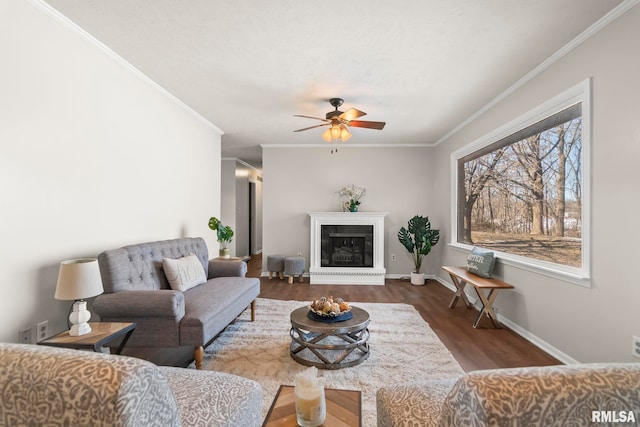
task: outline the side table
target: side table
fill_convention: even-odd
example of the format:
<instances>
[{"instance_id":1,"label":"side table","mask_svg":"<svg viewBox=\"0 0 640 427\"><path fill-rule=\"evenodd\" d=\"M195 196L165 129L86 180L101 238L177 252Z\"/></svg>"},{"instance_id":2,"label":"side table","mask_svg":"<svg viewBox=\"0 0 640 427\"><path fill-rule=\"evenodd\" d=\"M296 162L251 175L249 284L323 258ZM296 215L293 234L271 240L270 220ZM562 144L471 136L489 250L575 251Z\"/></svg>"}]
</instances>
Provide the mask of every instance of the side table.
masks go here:
<instances>
[{"instance_id":1,"label":"side table","mask_svg":"<svg viewBox=\"0 0 640 427\"><path fill-rule=\"evenodd\" d=\"M96 352L101 352L101 347L118 338L123 337L123 338L115 353L120 354L137 325L136 323L102 322L88 322L93 330L86 334L79 336L70 336L68 330L57 334L37 343L41 345L77 349L91 349Z\"/></svg>"}]
</instances>

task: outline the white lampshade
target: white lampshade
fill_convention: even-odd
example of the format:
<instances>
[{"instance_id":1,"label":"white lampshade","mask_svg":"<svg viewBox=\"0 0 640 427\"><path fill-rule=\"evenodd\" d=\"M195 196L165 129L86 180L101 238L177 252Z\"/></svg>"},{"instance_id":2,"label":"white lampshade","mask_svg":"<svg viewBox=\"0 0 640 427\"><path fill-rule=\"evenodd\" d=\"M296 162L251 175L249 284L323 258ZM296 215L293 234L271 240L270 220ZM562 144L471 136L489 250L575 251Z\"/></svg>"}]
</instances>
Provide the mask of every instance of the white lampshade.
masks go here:
<instances>
[{"instance_id":1,"label":"white lampshade","mask_svg":"<svg viewBox=\"0 0 640 427\"><path fill-rule=\"evenodd\" d=\"M70 336L79 336L91 332L91 327L88 323L91 317L90 313L86 308L86 303L83 298L89 298L100 294L104 292L98 262L96 259L75 259L73 260L63 261L60 266L59 275L55 295L55 299L64 300L75 300L69 315L69 320L71 327L69 333Z\"/></svg>"},{"instance_id":2,"label":"white lampshade","mask_svg":"<svg viewBox=\"0 0 640 427\"><path fill-rule=\"evenodd\" d=\"M97 259L90 258L88 259L74 259L61 262L59 273L55 295L55 299L62 300L79 300L92 297L103 293L104 291Z\"/></svg>"}]
</instances>

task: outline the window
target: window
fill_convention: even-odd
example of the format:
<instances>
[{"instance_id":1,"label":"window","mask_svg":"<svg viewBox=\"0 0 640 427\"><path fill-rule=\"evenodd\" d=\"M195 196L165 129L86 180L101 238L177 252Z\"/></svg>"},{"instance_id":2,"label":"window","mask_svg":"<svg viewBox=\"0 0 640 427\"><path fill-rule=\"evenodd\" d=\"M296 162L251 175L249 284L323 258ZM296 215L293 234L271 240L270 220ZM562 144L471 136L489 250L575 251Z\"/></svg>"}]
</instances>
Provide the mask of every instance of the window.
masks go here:
<instances>
[{"instance_id":1,"label":"window","mask_svg":"<svg viewBox=\"0 0 640 427\"><path fill-rule=\"evenodd\" d=\"M478 246L496 251L499 258L563 276L570 276L581 281L588 278L588 196L589 190L588 173L588 85L587 81L492 134L453 154L455 193L454 244L467 248Z\"/></svg>"}]
</instances>

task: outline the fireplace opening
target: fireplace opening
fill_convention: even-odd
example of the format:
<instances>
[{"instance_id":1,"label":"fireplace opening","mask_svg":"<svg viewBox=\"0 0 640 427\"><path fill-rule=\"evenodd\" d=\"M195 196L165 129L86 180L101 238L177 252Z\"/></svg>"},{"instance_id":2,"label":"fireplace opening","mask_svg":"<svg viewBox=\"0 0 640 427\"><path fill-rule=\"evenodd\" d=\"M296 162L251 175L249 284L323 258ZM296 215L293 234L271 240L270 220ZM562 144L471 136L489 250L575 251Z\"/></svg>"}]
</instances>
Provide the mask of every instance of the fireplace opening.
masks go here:
<instances>
[{"instance_id":1,"label":"fireplace opening","mask_svg":"<svg viewBox=\"0 0 640 427\"><path fill-rule=\"evenodd\" d=\"M362 267L369 268L373 267L373 225L321 225L321 267Z\"/></svg>"}]
</instances>

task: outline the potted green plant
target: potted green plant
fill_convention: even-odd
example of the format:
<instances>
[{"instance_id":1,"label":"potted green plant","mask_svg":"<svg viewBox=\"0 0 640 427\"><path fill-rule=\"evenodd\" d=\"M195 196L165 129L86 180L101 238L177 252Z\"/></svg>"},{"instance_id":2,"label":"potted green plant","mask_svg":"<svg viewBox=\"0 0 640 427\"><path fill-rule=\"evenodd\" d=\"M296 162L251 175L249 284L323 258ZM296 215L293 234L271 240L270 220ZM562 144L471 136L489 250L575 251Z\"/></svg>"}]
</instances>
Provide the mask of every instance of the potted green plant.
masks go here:
<instances>
[{"instance_id":1,"label":"potted green plant","mask_svg":"<svg viewBox=\"0 0 640 427\"><path fill-rule=\"evenodd\" d=\"M215 217L211 217L208 224L211 229L217 232L217 241L220 243L219 256L223 258L230 258L230 254L228 246L231 242L234 235L233 229L229 226L224 226L219 219Z\"/></svg>"},{"instance_id":2,"label":"potted green plant","mask_svg":"<svg viewBox=\"0 0 640 427\"><path fill-rule=\"evenodd\" d=\"M424 285L425 281L424 274L420 272L422 264L423 258L430 253L432 247L438 243L439 239L439 230L432 230L429 218L417 215L409 220L407 228L401 227L398 233L398 238L400 242L408 251L412 257L414 263L415 269L411 274L411 283L415 285Z\"/></svg>"}]
</instances>

